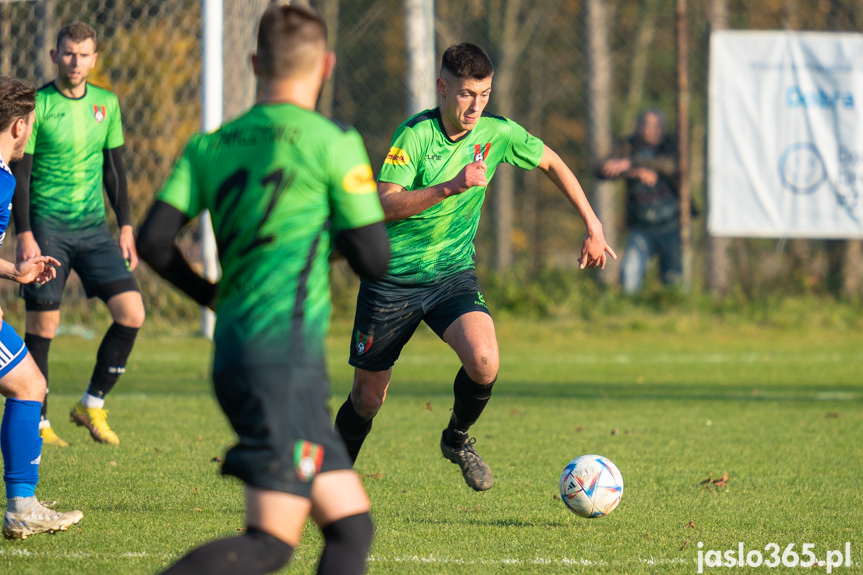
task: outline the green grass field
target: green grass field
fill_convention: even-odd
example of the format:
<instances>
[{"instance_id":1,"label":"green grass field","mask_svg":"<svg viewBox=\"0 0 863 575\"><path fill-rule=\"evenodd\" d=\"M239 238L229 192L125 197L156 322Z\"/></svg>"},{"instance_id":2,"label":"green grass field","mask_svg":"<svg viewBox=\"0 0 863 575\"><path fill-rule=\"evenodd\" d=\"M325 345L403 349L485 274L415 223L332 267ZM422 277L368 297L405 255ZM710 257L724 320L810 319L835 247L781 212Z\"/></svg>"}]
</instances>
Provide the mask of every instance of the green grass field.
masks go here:
<instances>
[{"instance_id":1,"label":"green grass field","mask_svg":"<svg viewBox=\"0 0 863 575\"><path fill-rule=\"evenodd\" d=\"M373 503L377 534L369 565L370 574L439 573L695 573L700 541L706 550L761 549L765 546L812 543L818 559L850 542L853 566L833 569L837 573L863 573L863 513L860 487L863 480L863 334L816 328L799 330L735 327L662 329L655 327L589 329L585 323L509 320L497 322L503 363L493 400L475 429L478 450L494 470L496 486L480 494L467 489L456 467L441 457L437 444L450 410L452 379L459 366L453 353L423 327L398 362L389 396L357 465ZM107 407L122 442L119 448L97 445L65 419L88 379L99 338L59 337L52 347L50 412L57 432L73 443L69 448L45 447L37 495L64 510L81 508L85 520L65 534L35 536L24 542L0 541L0 574L155 573L201 541L235 533L244 525L240 484L220 477L215 459L231 443L231 433L212 397L208 380L209 344L201 339L144 335ZM560 471L571 458L586 453L601 453L617 463L626 482L622 503L610 516L587 521L568 512L556 496ZM345 361L347 325L336 325L331 340L332 407L336 409L348 391L351 374ZM321 539L310 527L286 573L313 573ZM716 479L728 472L726 488L700 484L710 476Z\"/></svg>"}]
</instances>

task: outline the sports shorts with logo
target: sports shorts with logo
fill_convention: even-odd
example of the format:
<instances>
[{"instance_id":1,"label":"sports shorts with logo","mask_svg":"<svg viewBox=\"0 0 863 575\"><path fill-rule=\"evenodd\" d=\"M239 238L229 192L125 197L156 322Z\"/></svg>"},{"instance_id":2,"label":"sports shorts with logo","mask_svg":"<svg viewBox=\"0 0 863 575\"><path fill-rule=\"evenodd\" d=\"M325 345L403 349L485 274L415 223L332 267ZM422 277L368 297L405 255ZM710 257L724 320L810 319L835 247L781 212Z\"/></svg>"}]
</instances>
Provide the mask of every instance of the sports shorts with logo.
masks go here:
<instances>
[{"instance_id":1,"label":"sports shorts with logo","mask_svg":"<svg viewBox=\"0 0 863 575\"><path fill-rule=\"evenodd\" d=\"M27 349L22 339L12 326L3 321L0 324L0 377L5 376L13 370L27 354Z\"/></svg>"},{"instance_id":2,"label":"sports shorts with logo","mask_svg":"<svg viewBox=\"0 0 863 575\"><path fill-rule=\"evenodd\" d=\"M318 473L353 468L341 439L335 435L326 402L329 394L329 384L324 366L309 363L292 365L230 365L213 374L215 393L222 408L238 436L238 443L228 450L222 468L222 474L236 476L248 485L268 490L273 490L310 498L312 481Z\"/></svg>"},{"instance_id":3,"label":"sports shorts with logo","mask_svg":"<svg viewBox=\"0 0 863 575\"><path fill-rule=\"evenodd\" d=\"M62 265L56 269L57 278L43 285L31 284L21 286L20 294L25 300L25 306L28 311L46 311L59 310L63 289L72 270L76 271L80 278L88 298L97 297L106 301L115 295L129 291L139 291L137 282L133 274L129 269L116 240L112 236L105 225L85 230L59 230L42 227L33 227L34 238L39 246L42 254L56 258Z\"/></svg>"},{"instance_id":4,"label":"sports shorts with logo","mask_svg":"<svg viewBox=\"0 0 863 575\"><path fill-rule=\"evenodd\" d=\"M479 311L490 315L474 270L462 271L433 284L418 286L403 286L382 282L361 282L357 300L355 319L351 341L349 365L369 371L384 371L392 367L422 320L441 338L446 329L459 317L470 312Z\"/></svg>"}]
</instances>

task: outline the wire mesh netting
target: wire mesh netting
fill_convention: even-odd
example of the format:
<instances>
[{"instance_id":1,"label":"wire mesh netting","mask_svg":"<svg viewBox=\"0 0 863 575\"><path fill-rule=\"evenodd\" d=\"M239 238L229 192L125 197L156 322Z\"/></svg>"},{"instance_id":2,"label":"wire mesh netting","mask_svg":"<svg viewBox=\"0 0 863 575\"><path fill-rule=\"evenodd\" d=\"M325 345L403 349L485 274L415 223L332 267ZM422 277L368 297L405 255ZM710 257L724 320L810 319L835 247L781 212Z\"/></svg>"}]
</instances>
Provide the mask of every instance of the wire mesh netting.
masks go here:
<instances>
[{"instance_id":1,"label":"wire mesh netting","mask_svg":"<svg viewBox=\"0 0 863 575\"><path fill-rule=\"evenodd\" d=\"M599 155L591 125L598 98L610 106L610 137L619 138L632 132L639 111L657 107L676 125L675 0L566 0L539 3L522 0L434 0L435 61L448 45L468 40L486 48L496 66L490 112L512 117L558 152L596 201L593 165ZM98 29L100 58L90 80L117 93L123 113L127 169L134 218L137 222L190 134L201 127L201 72L202 2L195 0L54 0L16 1L0 0L0 73L27 79L39 85L51 81L57 71L49 56L60 26L79 19ZM718 273L755 294L795 281L802 287L853 280L854 253L860 259L858 242L726 240L734 263L715 270L704 229L705 188L706 96L709 33L712 28L861 31L863 16L854 0L705 0L688 2L687 38L689 47L691 184L694 200L702 215L693 221L695 286ZM408 114L405 0L322 0L307 2L322 14L330 28L330 43L338 58L336 73L324 89L319 106L321 112L357 127L365 139L375 172L380 168L394 129ZM584 227L551 182L535 173L501 168L491 186L477 242L478 266L485 268L574 266ZM237 116L254 101L255 83L247 58L254 49L255 26L267 0L224 0L224 117ZM170 317L192 317L197 311L142 268L137 272L148 307ZM616 248L623 248L622 190L612 187L613 205L603 223ZM0 288L4 307L20 308L12 285ZM191 259L195 259L197 235L194 225L182 240ZM604 72L611 76L606 92L591 91L591 81ZM73 283L65 298L81 302L84 293ZM605 45L594 43L598 25L605 34ZM9 241L1 254L11 259L15 242ZM837 266L844 275L837 280L830 273Z\"/></svg>"}]
</instances>

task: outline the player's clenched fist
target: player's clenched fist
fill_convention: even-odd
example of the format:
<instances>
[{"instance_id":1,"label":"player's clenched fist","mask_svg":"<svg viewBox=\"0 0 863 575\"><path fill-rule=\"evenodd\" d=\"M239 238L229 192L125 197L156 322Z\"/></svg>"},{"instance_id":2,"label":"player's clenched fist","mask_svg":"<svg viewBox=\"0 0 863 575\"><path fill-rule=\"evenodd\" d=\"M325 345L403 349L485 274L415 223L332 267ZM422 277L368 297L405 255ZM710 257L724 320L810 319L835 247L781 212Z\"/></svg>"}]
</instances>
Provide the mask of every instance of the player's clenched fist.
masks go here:
<instances>
[{"instance_id":1,"label":"player's clenched fist","mask_svg":"<svg viewBox=\"0 0 863 575\"><path fill-rule=\"evenodd\" d=\"M487 166L482 160L466 165L458 175L455 180L457 193L461 193L473 187L480 186L485 186L488 184L486 176L486 172Z\"/></svg>"}]
</instances>

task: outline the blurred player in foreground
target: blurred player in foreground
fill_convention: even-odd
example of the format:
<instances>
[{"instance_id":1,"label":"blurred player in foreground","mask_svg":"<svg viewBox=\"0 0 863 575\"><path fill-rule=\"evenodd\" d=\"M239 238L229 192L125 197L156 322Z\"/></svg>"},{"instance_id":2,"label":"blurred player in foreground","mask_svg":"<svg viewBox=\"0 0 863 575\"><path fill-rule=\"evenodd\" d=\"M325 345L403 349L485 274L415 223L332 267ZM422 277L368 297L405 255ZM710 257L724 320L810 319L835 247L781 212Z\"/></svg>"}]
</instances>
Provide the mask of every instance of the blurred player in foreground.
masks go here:
<instances>
[{"instance_id":1,"label":"blurred player in foreground","mask_svg":"<svg viewBox=\"0 0 863 575\"><path fill-rule=\"evenodd\" d=\"M0 392L6 398L0 434L0 447L2 451L7 505L2 524L4 537L11 539L25 539L30 535L47 532L63 531L80 521L84 515L79 511L59 513L45 507L35 497L41 453L42 439L38 436L41 404L46 391L46 382L24 343L13 327L3 321L0 309ZM15 179L5 162L20 159L32 130L35 105L35 86L18 80L0 76L0 244L4 238L10 216L11 202L15 188ZM36 256L13 264L0 258L0 277L24 284L35 283L41 286L56 277L57 260L47 256Z\"/></svg>"},{"instance_id":2,"label":"blurred player in foreground","mask_svg":"<svg viewBox=\"0 0 863 575\"><path fill-rule=\"evenodd\" d=\"M102 340L88 387L69 414L72 422L87 428L95 442L119 445L118 435L108 426L105 399L123 373L146 312L133 271L137 261L122 151L124 142L118 99L113 93L86 82L98 58L96 29L78 21L60 29L51 57L57 66L56 79L38 90L34 130L22 160L12 167L17 180L14 214L18 261L38 255L50 255L62 262L57 280L45 287L26 286L21 289L27 309L25 341L47 382L49 348L59 325L62 294L71 270L77 271L88 297L97 297L106 303L113 321ZM47 395L42 407L40 434L46 444L67 445L54 431L47 417ZM115 241L107 228L103 184L120 226L119 240Z\"/></svg>"},{"instance_id":3,"label":"blurred player in foreground","mask_svg":"<svg viewBox=\"0 0 863 575\"><path fill-rule=\"evenodd\" d=\"M617 258L605 240L601 226L575 176L555 152L510 119L483 113L490 97L494 68L487 54L475 44L463 43L446 49L436 86L441 105L409 118L398 127L378 178L378 191L386 216L387 228L392 244L392 260L383 281L362 281L359 292L349 361L356 368L352 391L338 413L335 425L354 461L386 396L395 360L422 320L457 353L463 365L455 377L452 415L439 444L443 455L461 468L466 484L480 492L493 486L492 470L476 452L468 432L487 404L498 374L499 356L494 325L475 273L474 242L486 189L499 163L505 162L527 170L538 168L554 183L575 208L588 229L581 245L580 268L605 266L607 254Z\"/></svg>"},{"instance_id":4,"label":"blurred player in foreground","mask_svg":"<svg viewBox=\"0 0 863 575\"><path fill-rule=\"evenodd\" d=\"M383 275L389 259L389 246L369 159L358 132L328 120L313 111L321 88L334 67L334 56L326 50L326 26L317 14L299 6L272 6L261 18L253 67L262 84L260 100L250 111L211 134L194 136L163 187L139 233L138 246L143 260L199 303L214 308L217 315L213 377L216 396L240 439L226 454L222 472L239 477L246 484L247 528L245 535L218 540L191 552L166 572L172 574L266 574L285 566L299 542L307 516L321 528L325 543L318 569L319 574L362 574L373 535L369 501L341 441L333 431L326 403L329 388L324 361L324 339L330 321L329 258L333 242L360 275L375 280ZM182 227L204 209L210 210L223 274L217 286L205 281L189 267L174 243Z\"/></svg>"}]
</instances>

